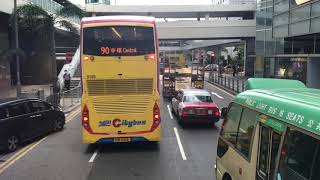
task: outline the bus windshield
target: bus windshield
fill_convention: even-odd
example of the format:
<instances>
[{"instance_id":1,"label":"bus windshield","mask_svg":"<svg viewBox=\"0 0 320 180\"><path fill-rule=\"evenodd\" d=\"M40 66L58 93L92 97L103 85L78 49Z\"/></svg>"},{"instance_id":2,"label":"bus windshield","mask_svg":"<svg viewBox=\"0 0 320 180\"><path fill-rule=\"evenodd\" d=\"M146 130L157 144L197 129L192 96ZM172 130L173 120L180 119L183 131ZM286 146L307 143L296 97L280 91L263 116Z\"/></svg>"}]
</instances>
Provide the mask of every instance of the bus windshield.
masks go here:
<instances>
[{"instance_id":1,"label":"bus windshield","mask_svg":"<svg viewBox=\"0 0 320 180\"><path fill-rule=\"evenodd\" d=\"M83 54L89 55L100 56L135 56L142 55L155 54L154 32L153 27L137 26L102 26L98 27L88 27L83 29Z\"/></svg>"}]
</instances>

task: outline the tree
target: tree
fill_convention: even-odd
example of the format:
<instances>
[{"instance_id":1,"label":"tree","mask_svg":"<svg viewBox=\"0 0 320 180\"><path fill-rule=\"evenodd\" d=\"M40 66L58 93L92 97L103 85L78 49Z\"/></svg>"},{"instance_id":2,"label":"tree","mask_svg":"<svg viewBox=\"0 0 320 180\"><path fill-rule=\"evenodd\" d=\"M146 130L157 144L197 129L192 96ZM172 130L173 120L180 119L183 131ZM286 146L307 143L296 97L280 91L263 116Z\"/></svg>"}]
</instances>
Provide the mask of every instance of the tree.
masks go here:
<instances>
[{"instance_id":1,"label":"tree","mask_svg":"<svg viewBox=\"0 0 320 180\"><path fill-rule=\"evenodd\" d=\"M241 45L238 46L237 45L233 51L236 52L236 62L240 63L241 62L243 61L244 53L244 47Z\"/></svg>"},{"instance_id":2,"label":"tree","mask_svg":"<svg viewBox=\"0 0 320 180\"><path fill-rule=\"evenodd\" d=\"M11 27L14 23L14 16L17 15L18 19L17 23L20 29L25 33L28 33L32 36L31 41L38 41L42 42L38 44L37 47L48 50L50 56L47 56L51 62L52 84L54 93L52 102L54 105L58 105L58 97L56 93L60 91L60 88L58 87L57 74L57 70L55 46L55 25L62 27L68 30L73 33L78 34L78 29L70 22L64 19L67 17L71 17L73 16L81 18L85 15L81 9L76 6L72 4L66 5L53 14L50 14L39 6L30 3L18 7L12 14L10 18Z\"/></svg>"},{"instance_id":3,"label":"tree","mask_svg":"<svg viewBox=\"0 0 320 180\"><path fill-rule=\"evenodd\" d=\"M55 44L55 25L63 27L73 33L78 34L78 30L73 24L63 18L67 17L74 16L81 18L84 16L84 12L81 9L74 5L67 5L60 9L56 12L54 14L50 14L39 6L31 4L27 4L18 7L16 12L13 12L10 18L11 27L14 23L14 16L17 12L18 20L18 24L19 28L24 32L28 33L35 39L39 40L43 46L47 46L50 50L51 63L52 73L53 78L52 83L55 89L57 83L56 63Z\"/></svg>"}]
</instances>

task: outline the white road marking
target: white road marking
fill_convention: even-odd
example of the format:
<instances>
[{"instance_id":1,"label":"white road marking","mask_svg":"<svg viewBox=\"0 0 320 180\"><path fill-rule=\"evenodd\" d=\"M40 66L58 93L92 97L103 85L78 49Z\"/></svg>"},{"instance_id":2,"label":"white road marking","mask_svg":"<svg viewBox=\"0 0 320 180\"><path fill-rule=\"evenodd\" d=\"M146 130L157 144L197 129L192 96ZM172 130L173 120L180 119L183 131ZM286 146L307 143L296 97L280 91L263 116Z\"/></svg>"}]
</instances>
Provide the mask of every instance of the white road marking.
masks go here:
<instances>
[{"instance_id":1,"label":"white road marking","mask_svg":"<svg viewBox=\"0 0 320 180\"><path fill-rule=\"evenodd\" d=\"M208 83L206 84L210 84L209 85L216 88L231 96L232 97L236 96L218 87L213 85L214 84Z\"/></svg>"},{"instance_id":2,"label":"white road marking","mask_svg":"<svg viewBox=\"0 0 320 180\"><path fill-rule=\"evenodd\" d=\"M185 154L184 149L182 145L178 131L179 130L175 127L174 126L174 130L176 137L177 141L180 151L181 155L183 160L187 160L187 158Z\"/></svg>"},{"instance_id":3,"label":"white road marking","mask_svg":"<svg viewBox=\"0 0 320 180\"><path fill-rule=\"evenodd\" d=\"M98 153L98 149L97 149L92 156L88 162L90 163L94 162L95 159Z\"/></svg>"},{"instance_id":4,"label":"white road marking","mask_svg":"<svg viewBox=\"0 0 320 180\"><path fill-rule=\"evenodd\" d=\"M214 92L212 92L212 94L221 99L225 99L223 97Z\"/></svg>"},{"instance_id":5,"label":"white road marking","mask_svg":"<svg viewBox=\"0 0 320 180\"><path fill-rule=\"evenodd\" d=\"M170 105L167 105L168 110L170 118L173 119L173 116L171 110Z\"/></svg>"}]
</instances>

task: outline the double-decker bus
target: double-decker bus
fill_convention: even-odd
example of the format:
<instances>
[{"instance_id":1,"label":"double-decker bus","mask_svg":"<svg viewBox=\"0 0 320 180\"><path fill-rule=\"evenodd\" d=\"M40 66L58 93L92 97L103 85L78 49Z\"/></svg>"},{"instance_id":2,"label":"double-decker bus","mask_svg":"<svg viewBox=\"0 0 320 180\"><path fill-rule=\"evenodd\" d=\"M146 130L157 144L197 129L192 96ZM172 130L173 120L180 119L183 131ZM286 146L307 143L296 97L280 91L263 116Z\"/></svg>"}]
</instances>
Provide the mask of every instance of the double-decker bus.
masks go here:
<instances>
[{"instance_id":1,"label":"double-decker bus","mask_svg":"<svg viewBox=\"0 0 320 180\"><path fill-rule=\"evenodd\" d=\"M130 16L102 16L100 17L93 17L83 18L81 24L81 59L82 81L82 125L83 143L87 144L96 143L121 142L160 141L160 107L158 53L158 43L154 17Z\"/></svg>"}]
</instances>

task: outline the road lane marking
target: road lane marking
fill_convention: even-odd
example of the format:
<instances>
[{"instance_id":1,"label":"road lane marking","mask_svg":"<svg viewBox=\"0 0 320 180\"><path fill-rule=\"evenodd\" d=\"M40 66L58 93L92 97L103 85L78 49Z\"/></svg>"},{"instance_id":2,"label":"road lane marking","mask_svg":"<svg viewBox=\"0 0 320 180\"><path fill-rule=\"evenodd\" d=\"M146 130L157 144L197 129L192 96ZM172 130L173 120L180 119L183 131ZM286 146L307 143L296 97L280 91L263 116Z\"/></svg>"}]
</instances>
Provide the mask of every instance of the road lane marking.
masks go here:
<instances>
[{"instance_id":1,"label":"road lane marking","mask_svg":"<svg viewBox=\"0 0 320 180\"><path fill-rule=\"evenodd\" d=\"M210 83L206 83L209 84L211 86L216 88L220 90L221 91L222 91L227 94L231 96L232 97L236 96L222 89L221 88L214 85Z\"/></svg>"},{"instance_id":2,"label":"road lane marking","mask_svg":"<svg viewBox=\"0 0 320 180\"><path fill-rule=\"evenodd\" d=\"M25 150L24 150L12 159L10 161L6 161L8 162L2 165L4 166L1 166L0 171L0 175L3 172L17 161L23 157L29 152L37 146L47 138L49 136L45 136L47 137L44 137L38 141L35 142L27 146Z\"/></svg>"},{"instance_id":3,"label":"road lane marking","mask_svg":"<svg viewBox=\"0 0 320 180\"><path fill-rule=\"evenodd\" d=\"M77 116L79 115L80 111L80 109L77 109L75 112L69 115L68 116L66 122L67 123L72 120Z\"/></svg>"},{"instance_id":4,"label":"road lane marking","mask_svg":"<svg viewBox=\"0 0 320 180\"><path fill-rule=\"evenodd\" d=\"M97 149L92 156L88 162L90 163L94 162L95 159L98 153L98 149Z\"/></svg>"},{"instance_id":5,"label":"road lane marking","mask_svg":"<svg viewBox=\"0 0 320 180\"><path fill-rule=\"evenodd\" d=\"M220 99L224 99L225 98L221 96L214 92L211 93Z\"/></svg>"},{"instance_id":6,"label":"road lane marking","mask_svg":"<svg viewBox=\"0 0 320 180\"><path fill-rule=\"evenodd\" d=\"M177 141L180 151L181 155L183 160L187 160L187 157L186 157L184 149L182 145L178 131L179 130L175 127L174 126L174 130L176 137Z\"/></svg>"},{"instance_id":7,"label":"road lane marking","mask_svg":"<svg viewBox=\"0 0 320 180\"><path fill-rule=\"evenodd\" d=\"M24 147L20 150L17 152L3 163L0 166L0 174L2 173L17 161L23 157L29 152L37 146L46 139L49 135L47 135L41 139L30 144ZM80 109L79 109L75 112L74 112L66 117L67 121L65 122L67 123L71 120L75 118L78 114L79 112L80 114Z\"/></svg>"},{"instance_id":8,"label":"road lane marking","mask_svg":"<svg viewBox=\"0 0 320 180\"><path fill-rule=\"evenodd\" d=\"M170 118L173 119L173 116L171 110L170 105L167 105L168 110Z\"/></svg>"}]
</instances>

